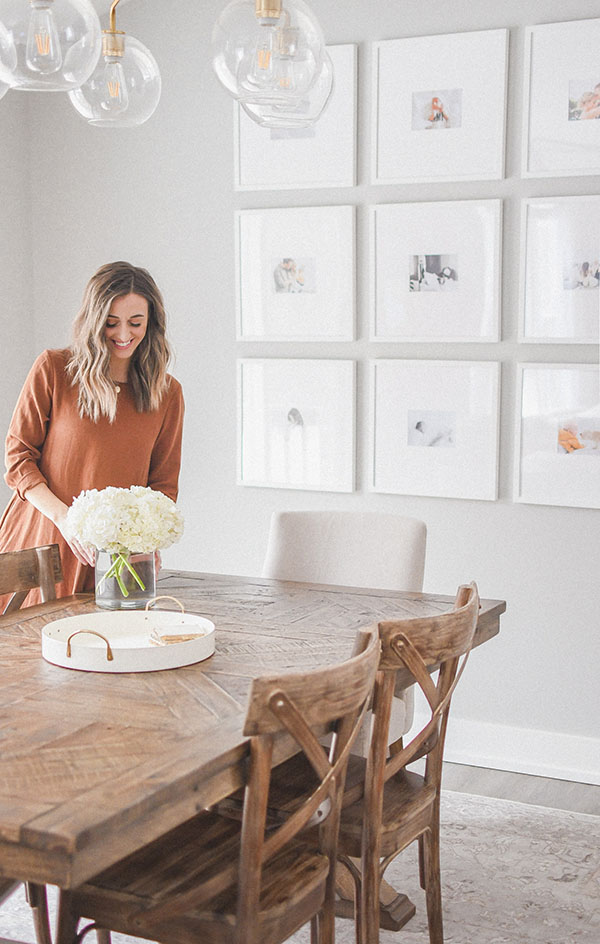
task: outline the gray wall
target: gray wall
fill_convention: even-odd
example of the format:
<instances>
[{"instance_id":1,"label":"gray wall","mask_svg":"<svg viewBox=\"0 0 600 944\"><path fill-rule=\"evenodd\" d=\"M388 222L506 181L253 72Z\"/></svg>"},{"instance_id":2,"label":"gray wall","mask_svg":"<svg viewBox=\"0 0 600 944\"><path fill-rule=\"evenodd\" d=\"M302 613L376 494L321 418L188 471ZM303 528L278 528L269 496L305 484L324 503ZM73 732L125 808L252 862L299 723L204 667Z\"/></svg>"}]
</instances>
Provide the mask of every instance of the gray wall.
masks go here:
<instances>
[{"instance_id":1,"label":"gray wall","mask_svg":"<svg viewBox=\"0 0 600 944\"><path fill-rule=\"evenodd\" d=\"M239 193L233 191L232 106L208 67L210 31L225 0L132 1L122 8L119 24L151 47L163 70L163 97L154 118L139 129L117 131L89 128L62 95L31 95L28 125L32 225L29 240L20 198L24 190L21 127L10 92L0 105L0 149L8 154L21 237L0 249L0 266L11 303L2 307L3 335L13 347L11 304L19 305L23 329L29 330L26 296L32 283L35 330L29 353L64 344L86 280L97 265L120 257L148 267L164 290L177 357L175 372L183 384L187 403L181 506L187 520L184 540L164 555L168 566L252 575L259 573L273 509L335 508L379 510L419 516L428 523L429 541L425 589L452 594L459 582L476 578L483 596L508 600L500 637L475 655L455 699L450 756L463 761L587 780L598 779L597 711L596 667L600 659L596 594L598 571L598 511L513 504L511 499L516 371L517 360L595 362L598 353L591 346L517 345L520 198L529 195L598 193L598 177L522 180L519 175L524 25L597 16L599 7L591 0L537 0L526 7L520 2L387 0L371 8L360 0L312 0L329 42L359 44L358 186L352 189ZM237 487L235 483L235 356L324 356L313 345L240 345L235 343L234 242L233 212L236 208L340 204L357 205L358 341L326 347L326 355L358 360L357 492L349 495ZM510 26L507 173L505 181L380 187L369 186L370 40ZM497 345L370 345L367 340L368 261L367 206L372 203L502 197L504 201L503 340ZM371 494L367 491L368 461L365 444L368 409L368 357L377 356L484 359L502 361L500 500L494 503ZM28 337L21 332L15 342L18 357L2 355L8 375L2 378L3 408L23 377L22 354ZM2 202L3 227L11 219Z\"/></svg>"},{"instance_id":2,"label":"gray wall","mask_svg":"<svg viewBox=\"0 0 600 944\"><path fill-rule=\"evenodd\" d=\"M32 202L30 197L29 136L29 107L28 96L8 92L0 102L0 237L0 416L0 430L5 430L12 414L15 400L30 365L33 352L33 330L34 324L32 286L33 276L30 227ZM45 157L40 156L36 172L37 189L45 185ZM10 493L2 478L0 482L0 506L8 500ZM43 228L45 222L38 216L35 224Z\"/></svg>"}]
</instances>

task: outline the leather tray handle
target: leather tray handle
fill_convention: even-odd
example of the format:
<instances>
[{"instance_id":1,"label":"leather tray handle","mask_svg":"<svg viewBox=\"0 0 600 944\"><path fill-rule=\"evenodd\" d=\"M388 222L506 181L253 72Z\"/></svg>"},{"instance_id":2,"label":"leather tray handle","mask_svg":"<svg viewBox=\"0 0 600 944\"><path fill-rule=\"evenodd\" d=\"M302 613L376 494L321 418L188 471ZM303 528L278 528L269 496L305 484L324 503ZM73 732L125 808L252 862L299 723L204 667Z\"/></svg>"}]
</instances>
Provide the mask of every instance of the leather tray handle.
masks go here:
<instances>
[{"instance_id":1,"label":"leather tray handle","mask_svg":"<svg viewBox=\"0 0 600 944\"><path fill-rule=\"evenodd\" d=\"M81 633L91 634L99 637L106 643L107 651L106 653L107 661L113 661L114 657L109 641L105 636L95 631L83 629L74 632L68 637L67 641L66 654L67 658L72 658L72 651L71 642L72 638Z\"/></svg>"},{"instance_id":2,"label":"leather tray handle","mask_svg":"<svg viewBox=\"0 0 600 944\"><path fill-rule=\"evenodd\" d=\"M170 600L176 603L181 609L181 613L185 614L184 606L181 601L176 598L172 596L166 595L162 595L153 598L146 603L145 607L145 611L148 611L149 607L153 604L160 600Z\"/></svg>"}]
</instances>

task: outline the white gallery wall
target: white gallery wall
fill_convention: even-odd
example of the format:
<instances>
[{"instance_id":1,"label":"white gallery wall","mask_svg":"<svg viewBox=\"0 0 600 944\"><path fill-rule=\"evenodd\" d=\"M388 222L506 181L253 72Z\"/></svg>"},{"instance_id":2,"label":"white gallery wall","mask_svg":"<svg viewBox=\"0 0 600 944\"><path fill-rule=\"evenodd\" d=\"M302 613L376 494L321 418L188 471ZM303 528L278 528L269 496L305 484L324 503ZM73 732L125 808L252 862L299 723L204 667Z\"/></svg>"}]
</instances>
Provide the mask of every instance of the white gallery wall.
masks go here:
<instances>
[{"instance_id":1,"label":"white gallery wall","mask_svg":"<svg viewBox=\"0 0 600 944\"><path fill-rule=\"evenodd\" d=\"M372 8L360 0L312 0L329 42L358 45L358 184L352 188L286 191L234 192L233 106L212 75L208 62L211 28L226 0L131 0L119 8L120 24L152 49L163 74L163 94L157 113L141 128L118 131L88 127L63 95L29 94L27 106L16 100L25 94L10 92L0 104L0 151L3 173L0 185L1 373L0 419L4 431L16 393L34 356L44 348L64 345L86 281L99 264L121 258L149 268L164 292L177 359L173 371L183 384L187 406L180 503L187 522L183 541L165 554L166 565L202 571L259 575L273 509L377 510L421 517L429 526L425 590L453 594L459 583L476 579L482 596L508 601L499 637L475 653L455 698L447 757L464 762L600 783L597 667L600 662L600 619L597 596L600 555L600 512L586 509L517 504L512 502L517 362L597 363L598 351L591 345L517 344L520 249L520 202L526 196L598 194L599 177L524 179L519 176L525 25L599 16L594 0L539 0L532 2L385 0ZM506 179L498 181L373 186L370 181L371 40L509 27L510 31ZM369 259L368 208L372 204L491 198L503 199L502 340L496 344L372 343L368 340ZM502 367L499 487L498 502L375 494L368 491L369 361L376 357L499 361ZM357 341L325 344L241 343L235 341L235 261L234 212L240 208L351 205L357 207ZM349 358L358 362L356 489L351 495L236 486L236 356ZM486 101L481 102L483 135L486 123Z\"/></svg>"}]
</instances>

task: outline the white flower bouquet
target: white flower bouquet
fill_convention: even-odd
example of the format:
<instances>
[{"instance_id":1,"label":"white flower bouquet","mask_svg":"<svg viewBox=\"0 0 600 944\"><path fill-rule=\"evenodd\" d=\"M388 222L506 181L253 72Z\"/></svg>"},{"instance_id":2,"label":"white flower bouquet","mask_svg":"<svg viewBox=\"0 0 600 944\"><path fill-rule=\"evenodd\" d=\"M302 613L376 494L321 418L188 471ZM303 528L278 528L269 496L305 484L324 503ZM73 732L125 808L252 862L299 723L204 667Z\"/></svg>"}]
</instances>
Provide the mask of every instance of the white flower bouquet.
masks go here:
<instances>
[{"instance_id":1,"label":"white flower bouquet","mask_svg":"<svg viewBox=\"0 0 600 944\"><path fill-rule=\"evenodd\" d=\"M123 580L123 572L126 568L142 591L146 588L130 559L132 554L148 554L167 547L179 540L183 533L183 518L173 501L161 492L142 486L134 486L127 488L108 487L99 491L95 489L84 491L74 500L67 513L67 525L70 533L89 549L104 550L110 554L111 565L101 579L105 581L114 576L123 596L128 596L129 592Z\"/></svg>"}]
</instances>

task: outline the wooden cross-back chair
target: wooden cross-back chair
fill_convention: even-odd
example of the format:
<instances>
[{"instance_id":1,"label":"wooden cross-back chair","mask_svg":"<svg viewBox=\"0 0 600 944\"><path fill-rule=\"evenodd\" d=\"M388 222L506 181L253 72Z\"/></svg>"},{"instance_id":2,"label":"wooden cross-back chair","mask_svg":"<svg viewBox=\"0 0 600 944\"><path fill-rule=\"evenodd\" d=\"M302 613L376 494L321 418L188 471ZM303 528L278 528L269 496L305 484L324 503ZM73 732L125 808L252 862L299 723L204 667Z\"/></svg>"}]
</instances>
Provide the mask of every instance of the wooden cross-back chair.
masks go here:
<instances>
[{"instance_id":1,"label":"wooden cross-back chair","mask_svg":"<svg viewBox=\"0 0 600 944\"><path fill-rule=\"evenodd\" d=\"M378 627L382 650L373 699L374 724L367 764L360 758L352 757L347 779L338 845L340 862L348 868L356 884L355 909L357 940L361 944L377 944L379 937L379 889L386 869L396 856L415 840L419 840L420 881L426 896L430 944L443 944L443 931L440 877L440 799L444 743L452 694L463 672L472 644L478 616L479 600L476 584L459 587L452 611L433 617L381 622ZM407 678L419 685L429 705L430 717L406 745L399 741L389 743L389 720L395 687L406 684ZM426 756L424 775L407 769L407 764ZM439 666L437 681L430 674ZM361 859L360 870L353 859Z\"/></svg>"},{"instance_id":2,"label":"wooden cross-back chair","mask_svg":"<svg viewBox=\"0 0 600 944\"><path fill-rule=\"evenodd\" d=\"M40 589L42 603L56 598L56 583L63 580L59 549L58 545L55 544L0 554L0 595L13 594L1 615L19 610L31 589Z\"/></svg>"},{"instance_id":3,"label":"wooden cross-back chair","mask_svg":"<svg viewBox=\"0 0 600 944\"><path fill-rule=\"evenodd\" d=\"M21 607L31 589L40 588L42 601L56 599L56 583L62 581L62 571L58 545L45 546L0 554L0 595L12 594L1 615L15 611ZM39 944L52 944L45 887L28 883L25 886L27 899L31 907L36 938ZM0 880L0 904L10 896L22 883L3 877Z\"/></svg>"},{"instance_id":4,"label":"wooden cross-back chair","mask_svg":"<svg viewBox=\"0 0 600 944\"><path fill-rule=\"evenodd\" d=\"M0 555L0 596L12 594L2 613L11 613L20 608L30 590L39 588L43 602L56 599L56 584L62 580L62 570L60 562L60 552L57 544L49 544L43 547L32 547L22 551L9 551ZM52 944L48 914L48 906L45 886L26 883L25 888L27 900L31 906L36 938L39 944ZM4 901L19 887L20 883L7 878L0 878L0 903Z\"/></svg>"},{"instance_id":5,"label":"wooden cross-back chair","mask_svg":"<svg viewBox=\"0 0 600 944\"><path fill-rule=\"evenodd\" d=\"M338 842L338 915L355 917L357 944L378 944L381 904L389 893L397 894L383 879L387 866L408 845L418 838L421 885L425 888L431 944L443 943L439 864L439 811L444 740L451 697L461 675L472 644L480 602L475 584L459 588L452 611L437 616L381 622L378 627L382 651L374 692L372 735L367 758L352 754L348 766ZM390 720L394 693L414 682L422 689L432 712L424 725L405 746L402 739L390 739ZM298 754L276 770L270 799L271 815L282 815L294 809L299 789L314 776L302 757ZM406 769L408 763L427 756L424 776ZM430 675L440 666L436 683Z\"/></svg>"},{"instance_id":6,"label":"wooden cross-back chair","mask_svg":"<svg viewBox=\"0 0 600 944\"><path fill-rule=\"evenodd\" d=\"M241 821L221 816L216 809L202 813L108 869L83 886L60 894L57 944L73 944L95 926L169 944L280 944L310 919L312 941L328 944L334 940L334 890L337 834L345 773L351 747L371 695L379 658L379 641L375 629L359 631L353 656L346 662L308 673L254 679L243 731L250 739L250 753ZM308 788L292 815L273 828L267 815L269 788L274 757L291 738L306 757L315 773L316 783ZM329 755L317 740L324 726L336 731ZM302 831L313 831L318 824L319 840L315 845L303 841ZM80 916L93 922L75 935Z\"/></svg>"}]
</instances>

